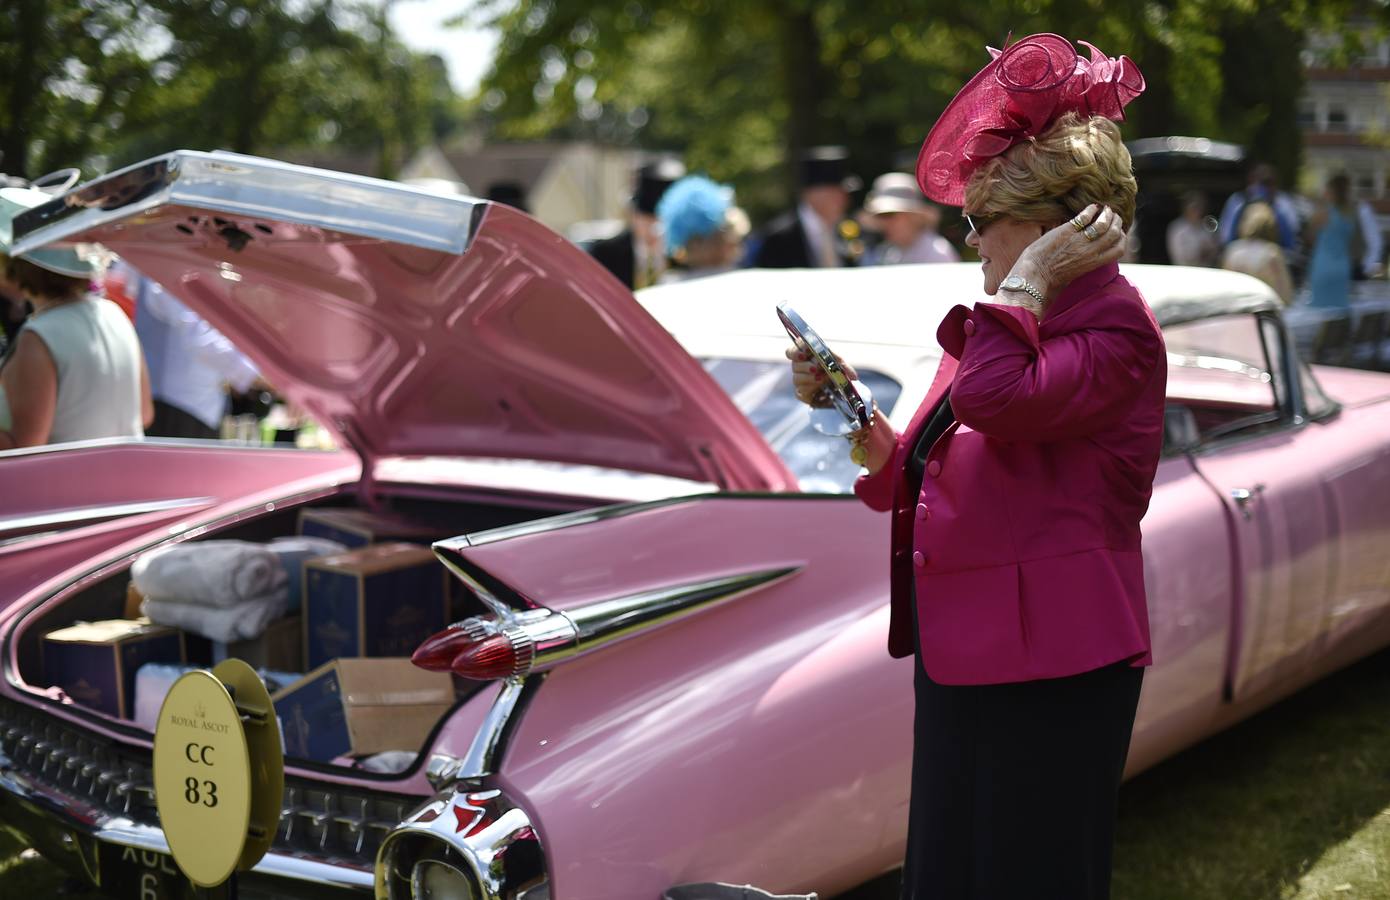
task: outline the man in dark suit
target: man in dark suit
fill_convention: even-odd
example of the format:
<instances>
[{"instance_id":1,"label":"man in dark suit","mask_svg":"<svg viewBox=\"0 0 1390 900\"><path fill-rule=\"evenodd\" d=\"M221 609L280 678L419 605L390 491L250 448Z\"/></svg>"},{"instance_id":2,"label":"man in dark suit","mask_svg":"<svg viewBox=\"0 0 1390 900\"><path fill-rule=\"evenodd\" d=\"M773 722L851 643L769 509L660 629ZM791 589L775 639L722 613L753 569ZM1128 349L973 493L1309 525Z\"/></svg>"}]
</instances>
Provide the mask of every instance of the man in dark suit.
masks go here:
<instances>
[{"instance_id":1,"label":"man in dark suit","mask_svg":"<svg viewBox=\"0 0 1390 900\"><path fill-rule=\"evenodd\" d=\"M590 254L629 288L636 289L654 284L665 267L665 251L656 214L657 204L671 184L685 175L685 167L675 158L662 158L641 167L636 174L636 182L629 210L629 226L614 237L595 242L590 249Z\"/></svg>"},{"instance_id":2,"label":"man in dark suit","mask_svg":"<svg viewBox=\"0 0 1390 900\"><path fill-rule=\"evenodd\" d=\"M806 152L799 162L800 201L796 209L776 219L767 226L751 262L754 267L781 268L839 267L857 265L863 251L857 224L846 219L852 192L861 186L859 179L847 173L848 154L843 147L816 147Z\"/></svg>"}]
</instances>

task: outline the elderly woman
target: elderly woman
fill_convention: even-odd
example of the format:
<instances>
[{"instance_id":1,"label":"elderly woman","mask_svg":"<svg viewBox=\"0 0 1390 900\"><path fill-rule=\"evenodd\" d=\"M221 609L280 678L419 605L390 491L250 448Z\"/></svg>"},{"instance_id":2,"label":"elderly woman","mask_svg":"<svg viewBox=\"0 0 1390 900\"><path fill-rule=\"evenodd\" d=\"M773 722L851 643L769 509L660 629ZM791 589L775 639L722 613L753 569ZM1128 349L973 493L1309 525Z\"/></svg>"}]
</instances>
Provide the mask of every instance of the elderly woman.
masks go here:
<instances>
[{"instance_id":1,"label":"elderly woman","mask_svg":"<svg viewBox=\"0 0 1390 900\"><path fill-rule=\"evenodd\" d=\"M661 277L662 282L682 281L719 273L733 268L740 255L741 244L749 229L746 215L734 205L734 189L695 174L678 180L666 191L657 205L657 213L663 232L671 265Z\"/></svg>"},{"instance_id":2,"label":"elderly woman","mask_svg":"<svg viewBox=\"0 0 1390 900\"><path fill-rule=\"evenodd\" d=\"M870 265L950 262L959 261L959 256L949 242L937 232L940 216L939 210L924 199L914 177L906 173L890 172L877 177L864 202L865 227L882 234L882 243L872 250L865 262Z\"/></svg>"},{"instance_id":3,"label":"elderly woman","mask_svg":"<svg viewBox=\"0 0 1390 900\"><path fill-rule=\"evenodd\" d=\"M89 291L98 273L97 255L83 247L46 248L20 258L8 255L14 216L53 198L35 189L0 188L0 264L5 280L31 303L34 308L0 366L0 449L106 437L140 437L154 415L148 376L133 325L117 305Z\"/></svg>"},{"instance_id":4,"label":"elderly woman","mask_svg":"<svg viewBox=\"0 0 1390 900\"><path fill-rule=\"evenodd\" d=\"M946 353L928 395L905 431L897 435L882 414L853 438L853 457L867 467L855 490L870 508L892 512L890 654L915 657L916 723L903 897L1090 899L1108 897L1116 801L1150 644L1139 531L1161 448L1166 367L1162 335L1149 309L1116 266L1135 207L1136 183L1114 119L1143 88L1143 78L1128 59L1082 58L1058 35L1034 35L1007 48L962 90L927 137L917 166L920 186L936 202L963 205L972 229L966 243L980 252L985 292L995 299L949 312L935 335ZM793 377L802 400L819 403L816 370L792 351Z\"/></svg>"}]
</instances>

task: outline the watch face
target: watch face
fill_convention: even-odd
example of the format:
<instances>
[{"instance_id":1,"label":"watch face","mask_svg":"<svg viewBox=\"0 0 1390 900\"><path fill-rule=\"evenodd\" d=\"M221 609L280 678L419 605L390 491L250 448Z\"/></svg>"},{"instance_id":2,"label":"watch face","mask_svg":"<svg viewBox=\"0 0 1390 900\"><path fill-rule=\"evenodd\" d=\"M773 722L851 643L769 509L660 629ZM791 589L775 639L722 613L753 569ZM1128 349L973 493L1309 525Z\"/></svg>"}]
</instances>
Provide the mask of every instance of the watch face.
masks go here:
<instances>
[{"instance_id":1,"label":"watch face","mask_svg":"<svg viewBox=\"0 0 1390 900\"><path fill-rule=\"evenodd\" d=\"M1015 275L1008 275L1001 286L1005 289L1010 290L1021 290L1024 285L1024 280L1021 276Z\"/></svg>"}]
</instances>

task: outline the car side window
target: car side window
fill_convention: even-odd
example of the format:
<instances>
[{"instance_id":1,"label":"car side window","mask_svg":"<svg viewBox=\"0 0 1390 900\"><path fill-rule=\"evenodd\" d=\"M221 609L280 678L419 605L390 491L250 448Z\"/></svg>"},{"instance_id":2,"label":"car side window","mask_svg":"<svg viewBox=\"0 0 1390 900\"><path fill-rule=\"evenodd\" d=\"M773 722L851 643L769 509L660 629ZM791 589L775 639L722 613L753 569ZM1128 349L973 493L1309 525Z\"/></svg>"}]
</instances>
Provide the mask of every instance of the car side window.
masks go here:
<instances>
[{"instance_id":1,"label":"car side window","mask_svg":"<svg viewBox=\"0 0 1390 900\"><path fill-rule=\"evenodd\" d=\"M802 491L813 493L850 493L861 469L849 459L847 442L842 438L822 434L811 427L806 407L797 400L792 386L790 368L786 362L721 358L702 359L704 367L760 432L797 478ZM861 383L868 387L881 410L892 410L902 388L896 381L879 372L857 368Z\"/></svg>"},{"instance_id":2,"label":"car side window","mask_svg":"<svg viewBox=\"0 0 1390 900\"><path fill-rule=\"evenodd\" d=\"M1170 452L1240 435L1260 433L1283 422L1288 405L1288 386L1284 382L1277 323L1254 315L1244 314L1209 318L1164 328L1168 365L1167 407L1165 442Z\"/></svg>"}]
</instances>

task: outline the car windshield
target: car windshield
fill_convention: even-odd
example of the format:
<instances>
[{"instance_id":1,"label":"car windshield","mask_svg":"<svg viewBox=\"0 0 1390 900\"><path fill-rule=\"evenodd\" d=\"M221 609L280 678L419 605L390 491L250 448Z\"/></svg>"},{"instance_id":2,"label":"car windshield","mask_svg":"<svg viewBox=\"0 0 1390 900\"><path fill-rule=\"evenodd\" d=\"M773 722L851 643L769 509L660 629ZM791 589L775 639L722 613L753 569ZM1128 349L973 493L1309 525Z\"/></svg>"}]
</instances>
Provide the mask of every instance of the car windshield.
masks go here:
<instances>
[{"instance_id":1,"label":"car windshield","mask_svg":"<svg viewBox=\"0 0 1390 900\"><path fill-rule=\"evenodd\" d=\"M822 434L811 427L807 408L797 400L792 386L790 368L786 362L721 358L702 359L704 367L760 432L797 478L802 491L813 493L849 493L862 469L848 458L848 443L842 438ZM902 387L887 375L860 368L860 382L867 386L881 410L892 410Z\"/></svg>"}]
</instances>

